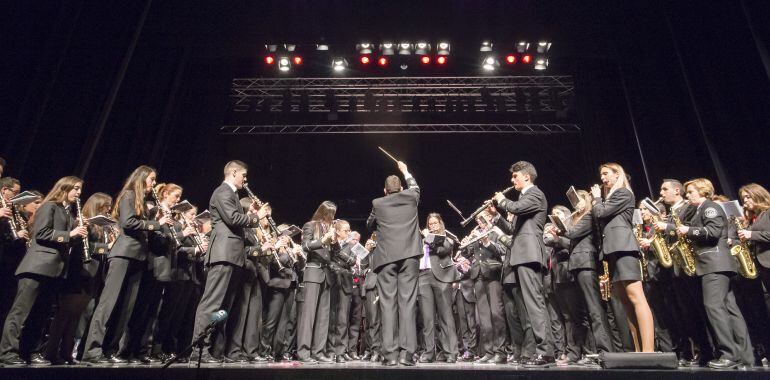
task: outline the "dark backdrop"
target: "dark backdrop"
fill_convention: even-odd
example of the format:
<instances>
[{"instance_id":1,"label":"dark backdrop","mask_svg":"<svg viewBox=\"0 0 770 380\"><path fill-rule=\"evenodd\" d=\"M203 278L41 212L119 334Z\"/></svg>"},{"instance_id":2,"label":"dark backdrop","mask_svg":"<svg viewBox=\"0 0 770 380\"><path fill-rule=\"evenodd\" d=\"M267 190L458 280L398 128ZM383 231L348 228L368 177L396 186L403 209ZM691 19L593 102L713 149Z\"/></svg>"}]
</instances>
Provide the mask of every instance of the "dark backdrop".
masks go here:
<instances>
[{"instance_id":1,"label":"dark backdrop","mask_svg":"<svg viewBox=\"0 0 770 380\"><path fill-rule=\"evenodd\" d=\"M85 175L87 195L98 190L115 194L128 173L139 164L150 164L159 170L159 180L180 183L191 201L203 205L221 178L221 168L227 160L237 158L250 163L253 186L258 195L274 205L277 219L301 224L324 198L340 203L340 216L360 221L367 216L371 199L381 194L383 178L396 170L375 148L383 144L407 162L423 188L423 214L434 209L451 216L444 200L449 198L468 212L492 192L508 186L508 166L518 159L530 160L539 168L538 182L553 203L565 203L563 192L570 185L584 188L597 181L597 166L603 161L617 161L627 168L638 196L650 193L632 130L636 125L653 191L663 178L711 177L720 192L733 194L740 185L753 181L767 185L766 145L769 141L770 67L767 56L769 4L760 0L700 2L697 6L675 1L384 1L231 1L225 2L151 1L15 1L2 15L3 54L0 155L10 161L5 174L22 179L23 187L47 191L58 177L80 172L92 156ZM541 136L507 135L431 135L221 136L216 133L227 111L229 85L233 77L255 75L264 42L312 43L322 38L331 43L353 44L363 38L446 38L458 44L542 38L553 40L550 73L575 75L582 134ZM101 137L91 156L91 144L101 129ZM451 227L457 218L447 217Z\"/></svg>"}]
</instances>

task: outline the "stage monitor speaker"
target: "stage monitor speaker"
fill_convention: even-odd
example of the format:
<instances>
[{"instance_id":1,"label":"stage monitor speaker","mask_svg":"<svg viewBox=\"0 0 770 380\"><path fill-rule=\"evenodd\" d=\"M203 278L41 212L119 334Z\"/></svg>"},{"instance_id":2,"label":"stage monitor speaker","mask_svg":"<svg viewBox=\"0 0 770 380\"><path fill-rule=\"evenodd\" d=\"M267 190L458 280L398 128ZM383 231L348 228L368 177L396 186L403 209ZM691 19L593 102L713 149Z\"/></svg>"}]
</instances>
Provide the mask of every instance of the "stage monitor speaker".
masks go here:
<instances>
[{"instance_id":1,"label":"stage monitor speaker","mask_svg":"<svg viewBox=\"0 0 770 380\"><path fill-rule=\"evenodd\" d=\"M678 369L678 360L676 354L671 352L663 353L652 353L621 352L617 353L602 353L599 358L602 367L606 369Z\"/></svg>"}]
</instances>

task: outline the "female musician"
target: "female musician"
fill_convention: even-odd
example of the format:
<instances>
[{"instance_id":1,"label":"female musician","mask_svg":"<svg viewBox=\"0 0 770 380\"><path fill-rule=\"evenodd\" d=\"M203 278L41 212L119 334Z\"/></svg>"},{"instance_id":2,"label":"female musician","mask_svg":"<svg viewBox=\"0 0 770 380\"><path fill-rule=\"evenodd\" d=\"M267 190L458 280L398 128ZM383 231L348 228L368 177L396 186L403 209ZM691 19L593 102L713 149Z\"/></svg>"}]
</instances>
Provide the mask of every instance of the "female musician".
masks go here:
<instances>
[{"instance_id":1,"label":"female musician","mask_svg":"<svg viewBox=\"0 0 770 380\"><path fill-rule=\"evenodd\" d=\"M592 212L603 228L602 252L608 262L614 294L623 305L636 351L649 352L654 351L654 327L653 318L643 290L639 256L639 247L633 232L632 219L635 202L634 196L623 168L615 163L605 163L600 168L600 174L603 186L595 185L590 189L593 197Z\"/></svg>"},{"instance_id":2,"label":"female musician","mask_svg":"<svg viewBox=\"0 0 770 380\"><path fill-rule=\"evenodd\" d=\"M758 270L765 289L770 289L770 210L770 192L760 185L753 183L740 187L739 192L745 211L747 215L748 227L738 231L738 237L753 244L753 252L758 262Z\"/></svg>"},{"instance_id":3,"label":"female musician","mask_svg":"<svg viewBox=\"0 0 770 380\"><path fill-rule=\"evenodd\" d=\"M331 276L329 269L331 245L335 243L336 236L332 223L338 207L333 202L324 201L318 208L309 222L303 226L302 246L307 254L307 261L303 276L303 281L297 294L298 302L297 355L300 361L306 364L329 363L333 360L323 354L328 337L330 310L330 296L327 284L327 276Z\"/></svg>"},{"instance_id":4,"label":"female musician","mask_svg":"<svg viewBox=\"0 0 770 380\"><path fill-rule=\"evenodd\" d=\"M577 282L581 294L584 300L598 352L613 352L610 336L611 328L601 300L597 271L598 254L594 240L596 236L595 223L592 215L591 196L586 190L580 190L576 192L580 199L571 218L571 223L567 225L565 231L557 231L569 240L569 257L568 268ZM581 359L584 364L598 364L595 359Z\"/></svg>"},{"instance_id":5,"label":"female musician","mask_svg":"<svg viewBox=\"0 0 770 380\"><path fill-rule=\"evenodd\" d=\"M736 260L732 258L727 244L728 228L726 216L722 208L715 202L710 199L714 192L713 184L707 179L700 178L685 182L686 197L692 206L697 207L696 213L684 225L677 228L677 234L681 237L686 237L692 242L695 255L696 273L701 280L703 300L707 316L712 327L712 336L716 341L719 358L708 362L709 367L718 369L733 368L743 365L753 366L754 358L745 321L737 305L731 284L731 277L735 276L737 268Z\"/></svg>"},{"instance_id":6,"label":"female musician","mask_svg":"<svg viewBox=\"0 0 770 380\"><path fill-rule=\"evenodd\" d=\"M125 360L114 356L127 325L126 315L130 315L134 307L142 274L147 266L148 254L148 235L160 231L162 225L172 225L173 219L163 214L157 221L149 218L145 201L156 182L156 170L147 166L139 166L128 178L116 199L112 215L117 219L122 231L109 254L109 265L104 288L94 314L84 349L83 362L101 364L125 363Z\"/></svg>"},{"instance_id":7,"label":"female musician","mask_svg":"<svg viewBox=\"0 0 770 380\"><path fill-rule=\"evenodd\" d=\"M5 322L0 343L0 359L3 365L22 365L29 361L33 364L48 364L48 361L39 357L38 347L48 316L48 312L58 293L58 279L65 275L70 254L75 255L82 261L82 251L71 251L74 242L87 236L86 226L77 226L71 206L80 195L84 181L71 175L60 179L46 197L43 203L30 222L33 232L31 245L16 271L19 281L16 298Z\"/></svg>"}]
</instances>

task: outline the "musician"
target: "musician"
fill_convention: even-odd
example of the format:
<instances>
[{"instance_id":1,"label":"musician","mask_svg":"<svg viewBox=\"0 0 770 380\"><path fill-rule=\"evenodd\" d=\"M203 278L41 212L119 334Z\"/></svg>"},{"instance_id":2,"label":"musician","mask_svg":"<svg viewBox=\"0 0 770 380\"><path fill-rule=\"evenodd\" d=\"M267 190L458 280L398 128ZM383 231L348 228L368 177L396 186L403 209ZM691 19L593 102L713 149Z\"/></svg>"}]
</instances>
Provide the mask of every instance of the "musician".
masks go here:
<instances>
[{"instance_id":1,"label":"musician","mask_svg":"<svg viewBox=\"0 0 770 380\"><path fill-rule=\"evenodd\" d=\"M5 159L1 157L0 158L0 177L1 179L4 171L4 169L7 164Z\"/></svg>"},{"instance_id":2,"label":"musician","mask_svg":"<svg viewBox=\"0 0 770 380\"><path fill-rule=\"evenodd\" d=\"M383 197L373 200L371 213L367 220L367 227L378 235L377 252L372 258L371 264L377 276L382 327L382 353L385 358L384 365L389 366L401 365L410 366L415 365L413 356L417 348L416 310L419 257L422 253L417 213L420 196L420 189L405 163L399 161L398 166L409 188L404 191L399 177L393 175L386 178Z\"/></svg>"},{"instance_id":3,"label":"musician","mask_svg":"<svg viewBox=\"0 0 770 380\"><path fill-rule=\"evenodd\" d=\"M17 288L17 281L14 276L14 272L21 261L27 249L26 245L30 238L29 231L18 225L12 208L11 199L20 193L20 183L17 179L9 177L4 177L0 179L0 195L5 203L9 207L4 208L0 207L0 320L5 320L7 314L14 300ZM11 228L13 222L16 229L16 239Z\"/></svg>"},{"instance_id":4,"label":"musician","mask_svg":"<svg viewBox=\"0 0 770 380\"><path fill-rule=\"evenodd\" d=\"M474 361L478 347L478 325L476 315L476 303L477 299L474 290L475 279L470 278L470 263L465 257L460 256L457 267L461 277L452 285L455 289L454 298L454 304L458 316L456 326L458 330L457 334L461 341L459 349L463 351L458 360L465 362L470 362Z\"/></svg>"},{"instance_id":5,"label":"musician","mask_svg":"<svg viewBox=\"0 0 770 380\"><path fill-rule=\"evenodd\" d=\"M490 216L487 212L483 212L476 217L477 226L475 233L464 239L461 245L466 245L465 256L472 261L468 277L474 281L473 285L476 301L477 318L480 350L479 355L483 352L483 356L474 362L478 364L507 364L507 357L503 347L506 334L506 325L502 286L500 281L502 264L501 259L505 254L505 248L498 242L499 232L494 232ZM481 237L475 242L471 242L475 235Z\"/></svg>"},{"instance_id":6,"label":"musician","mask_svg":"<svg viewBox=\"0 0 770 380\"><path fill-rule=\"evenodd\" d=\"M623 306L636 351L650 352L654 351L654 329L653 318L642 287L642 275L639 258L639 248L631 225L635 201L629 182L622 167L615 163L605 163L600 168L602 188L595 184L591 189L593 198L592 212L602 227L603 238L602 245L602 253L608 262L614 296L623 304Z\"/></svg>"},{"instance_id":7,"label":"musician","mask_svg":"<svg viewBox=\"0 0 770 380\"><path fill-rule=\"evenodd\" d=\"M672 269L668 270L660 269L657 279L665 281L667 277L666 272L670 273L672 286L665 293L667 300L665 309L670 313L672 322L675 327L671 329L675 352L677 352L680 366L705 366L713 357L713 348L708 332L707 317L703 303L698 302L702 297L698 278L686 275L680 266L679 262L675 260ZM663 202L669 209L665 220L655 223L654 227L656 231L664 233L666 237L666 243L670 248L678 240L673 219L675 214L681 220L688 220L694 213L696 208L691 206L684 198L684 187L680 181L675 179L664 179L661 185L659 194ZM678 255L677 250L671 250L671 255ZM693 346L697 349L697 353L693 351Z\"/></svg>"},{"instance_id":8,"label":"musician","mask_svg":"<svg viewBox=\"0 0 770 380\"><path fill-rule=\"evenodd\" d=\"M240 275L245 264L246 228L257 226L260 219L266 217L266 210L253 202L248 213L244 212L239 202L237 192L245 186L248 169L247 165L241 161L235 160L225 164L223 183L215 189L210 199L209 208L212 220L212 230L205 264L208 268L203 294L197 307L193 333L193 339L197 338L205 331L211 320L211 316L220 309L231 311L241 286ZM191 358L191 361L199 360L209 363L220 363L228 323L226 321L216 329L213 337L204 348L202 357ZM211 350L213 344L215 351Z\"/></svg>"},{"instance_id":9,"label":"musician","mask_svg":"<svg viewBox=\"0 0 770 380\"><path fill-rule=\"evenodd\" d=\"M363 300L362 287L364 278L360 266L360 259L357 255L355 264L353 268L351 303L349 321L347 354L352 360L357 361L362 359L358 354L359 340L361 336L361 323L363 319ZM361 236L359 232L355 231L351 231L350 236L350 244L354 245L359 244Z\"/></svg>"},{"instance_id":10,"label":"musician","mask_svg":"<svg viewBox=\"0 0 770 380\"><path fill-rule=\"evenodd\" d=\"M436 361L437 351L436 347L435 322L437 316L439 331L438 338L446 363L456 363L458 351L457 335L454 318L452 314L452 291L451 284L458 280L459 276L452 260L454 241L446 235L446 229L439 213L429 213L426 223L427 227L422 233L425 238L429 234L436 235L436 240L430 242L424 241L423 246L423 255L420 259L419 265L418 292L419 307L423 323L423 334L425 345L425 351L419 358L419 363L430 363Z\"/></svg>"},{"instance_id":11,"label":"musician","mask_svg":"<svg viewBox=\"0 0 770 380\"><path fill-rule=\"evenodd\" d=\"M354 245L349 238L350 230L349 222L342 220L337 220L334 226L337 244L332 246L332 250L330 268L331 272L329 288L330 296L330 329L327 346L327 356L333 355L335 362L344 363L353 359L346 353L349 339L347 335L353 286L352 269L356 261L356 256L351 250Z\"/></svg>"},{"instance_id":12,"label":"musician","mask_svg":"<svg viewBox=\"0 0 770 380\"><path fill-rule=\"evenodd\" d=\"M118 221L122 231L110 252L108 270L105 285L93 316L87 337L83 357L83 362L94 364L117 364L126 363L125 359L114 356L127 325L127 315L131 315L138 292L141 277L147 265L148 255L148 241L149 235L157 233L162 225L169 225L173 223L170 217L164 216L157 220L150 220L145 200L156 183L156 171L148 166L140 166L134 170L125 183L116 200L112 214Z\"/></svg>"},{"instance_id":13,"label":"musician","mask_svg":"<svg viewBox=\"0 0 770 380\"><path fill-rule=\"evenodd\" d=\"M329 266L331 259L331 245L336 244L336 235L332 223L338 207L333 202L324 201L317 209L310 221L303 226L302 247L307 254L307 262L304 269L303 282L297 294L298 308L297 347L297 354L299 361L305 364L330 363L334 360L324 355L329 330L330 310L330 295L328 286L331 280L331 274Z\"/></svg>"},{"instance_id":14,"label":"musician","mask_svg":"<svg viewBox=\"0 0 770 380\"><path fill-rule=\"evenodd\" d=\"M267 283L267 314L261 337L262 341L263 355L273 357L275 361L282 361L288 352L290 342L287 337L287 329L291 310L295 301L295 292L298 278L294 268L296 257L297 262L302 256L301 246L290 244L284 246L279 246L278 256L281 264L271 259L269 263L269 279ZM262 230L267 230L268 225L263 225L261 230L257 230L258 237ZM285 236L283 240L288 244L291 237Z\"/></svg>"},{"instance_id":15,"label":"musician","mask_svg":"<svg viewBox=\"0 0 770 380\"><path fill-rule=\"evenodd\" d=\"M381 346L382 348L381 322L379 304L379 293L377 283L377 273L372 270L371 261L373 255L376 254L375 248L376 246L375 240L371 239L366 242L365 247L370 253L363 258L360 264L363 275L363 284L361 288L365 315L365 323L366 331L365 336L366 348L365 353L361 359L365 361L368 360L373 363L378 363L382 361Z\"/></svg>"},{"instance_id":16,"label":"musician","mask_svg":"<svg viewBox=\"0 0 770 380\"><path fill-rule=\"evenodd\" d=\"M55 301L58 293L58 280L66 275L69 261L70 249L75 241L87 236L86 226L77 226L74 217L74 211L69 208L80 195L83 184L82 180L72 175L58 180L31 222L34 231L31 245L15 273L19 280L17 293L3 328L0 344L0 363L7 366L28 364L39 365L51 364L43 358L38 350L50 309L50 305Z\"/></svg>"},{"instance_id":17,"label":"musician","mask_svg":"<svg viewBox=\"0 0 770 380\"><path fill-rule=\"evenodd\" d=\"M726 217L722 208L709 198L714 194L714 187L708 179L698 178L685 183L686 195L690 203L697 208L696 214L676 230L679 236L689 238L692 242L696 259L696 272L701 281L703 300L712 331L712 337L716 340L720 358L709 361L708 366L715 369L735 368L741 365L753 366L754 358L745 321L736 303L731 284L731 277L735 276L737 268L736 261L731 257L727 242L728 229Z\"/></svg>"},{"instance_id":18,"label":"musician","mask_svg":"<svg viewBox=\"0 0 770 380\"><path fill-rule=\"evenodd\" d=\"M554 364L554 349L549 317L543 292L543 274L548 263L542 238L547 212L547 202L544 194L534 183L537 177L536 169L530 162L520 161L513 164L510 169L512 185L520 194L518 201L511 201L501 193L496 193L494 199L500 209L516 216L513 223L501 217L496 218L496 223L504 232L512 234L513 242L503 261L502 278L504 284L518 284L525 306L526 315L529 321L536 346L534 356L523 365L527 367L548 367ZM506 292L512 291L512 287L507 287Z\"/></svg>"}]
</instances>

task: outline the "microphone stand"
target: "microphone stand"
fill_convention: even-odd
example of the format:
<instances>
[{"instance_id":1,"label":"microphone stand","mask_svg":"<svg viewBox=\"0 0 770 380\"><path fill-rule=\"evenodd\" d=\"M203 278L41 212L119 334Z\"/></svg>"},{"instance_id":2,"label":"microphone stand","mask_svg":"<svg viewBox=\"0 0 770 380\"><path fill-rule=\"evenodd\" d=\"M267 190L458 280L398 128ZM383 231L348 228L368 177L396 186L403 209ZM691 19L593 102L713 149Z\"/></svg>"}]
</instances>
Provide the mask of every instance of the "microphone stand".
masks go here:
<instances>
[{"instance_id":1,"label":"microphone stand","mask_svg":"<svg viewBox=\"0 0 770 380\"><path fill-rule=\"evenodd\" d=\"M202 355L205 345L205 341L213 332L218 323L212 323L202 332L186 347L180 352L185 353L192 350L194 348L198 348L198 356L196 369L200 369L202 359ZM163 364L162 368L167 368L179 360L180 356L172 355L173 356Z\"/></svg>"}]
</instances>

